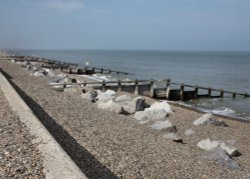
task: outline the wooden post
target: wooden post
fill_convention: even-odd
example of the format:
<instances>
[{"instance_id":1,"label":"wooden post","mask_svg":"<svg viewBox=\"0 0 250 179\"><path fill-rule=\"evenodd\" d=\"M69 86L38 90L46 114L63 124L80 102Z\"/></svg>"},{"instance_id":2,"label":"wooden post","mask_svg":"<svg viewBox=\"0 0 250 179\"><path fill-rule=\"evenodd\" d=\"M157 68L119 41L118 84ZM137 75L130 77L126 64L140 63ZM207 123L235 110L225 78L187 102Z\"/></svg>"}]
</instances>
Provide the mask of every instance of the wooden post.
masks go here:
<instances>
[{"instance_id":1,"label":"wooden post","mask_svg":"<svg viewBox=\"0 0 250 179\"><path fill-rule=\"evenodd\" d=\"M121 92L122 91L121 80L119 80L118 83L118 92Z\"/></svg>"},{"instance_id":2,"label":"wooden post","mask_svg":"<svg viewBox=\"0 0 250 179\"><path fill-rule=\"evenodd\" d=\"M95 73L95 67L92 68L93 73Z\"/></svg>"},{"instance_id":3,"label":"wooden post","mask_svg":"<svg viewBox=\"0 0 250 179\"><path fill-rule=\"evenodd\" d=\"M224 91L225 90L221 89L220 96L222 98L224 98Z\"/></svg>"},{"instance_id":4,"label":"wooden post","mask_svg":"<svg viewBox=\"0 0 250 179\"><path fill-rule=\"evenodd\" d=\"M150 90L149 95L151 98L154 97L154 81L152 79L150 82Z\"/></svg>"},{"instance_id":5,"label":"wooden post","mask_svg":"<svg viewBox=\"0 0 250 179\"><path fill-rule=\"evenodd\" d=\"M111 70L109 70L108 73L111 74Z\"/></svg>"},{"instance_id":6,"label":"wooden post","mask_svg":"<svg viewBox=\"0 0 250 179\"><path fill-rule=\"evenodd\" d=\"M139 94L139 87L138 80L136 78L135 82L134 86L135 84L135 89L134 94L137 95Z\"/></svg>"},{"instance_id":7,"label":"wooden post","mask_svg":"<svg viewBox=\"0 0 250 179\"><path fill-rule=\"evenodd\" d=\"M86 81L84 81L83 84L83 86L86 86Z\"/></svg>"},{"instance_id":8,"label":"wooden post","mask_svg":"<svg viewBox=\"0 0 250 179\"><path fill-rule=\"evenodd\" d=\"M106 90L106 84L104 79L102 82L102 91L105 92Z\"/></svg>"},{"instance_id":9,"label":"wooden post","mask_svg":"<svg viewBox=\"0 0 250 179\"><path fill-rule=\"evenodd\" d=\"M184 99L184 86L185 85L181 84L180 89L180 95L179 93L180 97L180 100L183 101Z\"/></svg>"},{"instance_id":10,"label":"wooden post","mask_svg":"<svg viewBox=\"0 0 250 179\"><path fill-rule=\"evenodd\" d=\"M168 79L166 85L166 99L169 99L170 89L170 79Z\"/></svg>"},{"instance_id":11,"label":"wooden post","mask_svg":"<svg viewBox=\"0 0 250 179\"><path fill-rule=\"evenodd\" d=\"M233 92L232 97L235 98L236 96L236 92Z\"/></svg>"},{"instance_id":12,"label":"wooden post","mask_svg":"<svg viewBox=\"0 0 250 179\"><path fill-rule=\"evenodd\" d=\"M101 70L100 73L103 73L103 68L99 69Z\"/></svg>"},{"instance_id":13,"label":"wooden post","mask_svg":"<svg viewBox=\"0 0 250 179\"><path fill-rule=\"evenodd\" d=\"M198 92L199 90L197 85L195 88L194 97L194 99L197 99L198 97Z\"/></svg>"},{"instance_id":14,"label":"wooden post","mask_svg":"<svg viewBox=\"0 0 250 179\"><path fill-rule=\"evenodd\" d=\"M212 92L211 88L208 88L208 97L211 98L211 92Z\"/></svg>"}]
</instances>

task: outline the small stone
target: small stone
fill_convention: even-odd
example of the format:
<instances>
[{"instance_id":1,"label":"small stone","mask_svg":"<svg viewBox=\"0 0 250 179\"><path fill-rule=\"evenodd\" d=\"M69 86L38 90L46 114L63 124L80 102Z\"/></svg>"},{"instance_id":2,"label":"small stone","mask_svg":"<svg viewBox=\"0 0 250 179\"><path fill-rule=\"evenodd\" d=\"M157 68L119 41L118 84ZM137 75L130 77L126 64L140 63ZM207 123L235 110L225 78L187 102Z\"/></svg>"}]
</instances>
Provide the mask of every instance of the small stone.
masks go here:
<instances>
[{"instance_id":1,"label":"small stone","mask_svg":"<svg viewBox=\"0 0 250 179\"><path fill-rule=\"evenodd\" d=\"M194 130L190 129L187 130L183 133L187 136L189 136L195 133Z\"/></svg>"},{"instance_id":2,"label":"small stone","mask_svg":"<svg viewBox=\"0 0 250 179\"><path fill-rule=\"evenodd\" d=\"M197 145L198 147L207 151L208 151L214 148L219 146L219 142L217 141L210 141L210 139L205 139L207 140L201 140Z\"/></svg>"}]
</instances>

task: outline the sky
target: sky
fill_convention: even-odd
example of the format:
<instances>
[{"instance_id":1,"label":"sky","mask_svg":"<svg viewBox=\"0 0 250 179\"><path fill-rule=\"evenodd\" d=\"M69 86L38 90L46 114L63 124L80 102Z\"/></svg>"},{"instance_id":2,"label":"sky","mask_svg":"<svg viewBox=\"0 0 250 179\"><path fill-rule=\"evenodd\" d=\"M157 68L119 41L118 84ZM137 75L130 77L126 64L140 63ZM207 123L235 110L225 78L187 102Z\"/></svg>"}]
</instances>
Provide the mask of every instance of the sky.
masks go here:
<instances>
[{"instance_id":1,"label":"sky","mask_svg":"<svg viewBox=\"0 0 250 179\"><path fill-rule=\"evenodd\" d=\"M146 50L202 50L235 51L250 51L250 0L0 0L0 48L5 49L113 49Z\"/></svg>"}]
</instances>

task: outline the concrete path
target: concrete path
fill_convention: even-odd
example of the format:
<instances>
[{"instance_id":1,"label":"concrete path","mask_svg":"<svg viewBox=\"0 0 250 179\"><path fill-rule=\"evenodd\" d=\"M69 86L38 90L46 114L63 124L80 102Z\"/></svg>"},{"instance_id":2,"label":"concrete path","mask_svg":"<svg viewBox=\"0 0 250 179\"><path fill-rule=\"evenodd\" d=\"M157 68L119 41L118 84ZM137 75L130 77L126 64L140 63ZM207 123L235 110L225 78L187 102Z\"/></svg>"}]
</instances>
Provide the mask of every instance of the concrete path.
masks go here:
<instances>
[{"instance_id":1,"label":"concrete path","mask_svg":"<svg viewBox=\"0 0 250 179\"><path fill-rule=\"evenodd\" d=\"M37 118L32 111L17 93L0 71L0 87L14 112L16 112L20 119L27 127L32 135L37 136L33 140L34 143L38 145L37 147L42 154L44 158L44 162L45 172L46 178L51 179L85 179L87 178L78 167L61 147Z\"/></svg>"}]
</instances>

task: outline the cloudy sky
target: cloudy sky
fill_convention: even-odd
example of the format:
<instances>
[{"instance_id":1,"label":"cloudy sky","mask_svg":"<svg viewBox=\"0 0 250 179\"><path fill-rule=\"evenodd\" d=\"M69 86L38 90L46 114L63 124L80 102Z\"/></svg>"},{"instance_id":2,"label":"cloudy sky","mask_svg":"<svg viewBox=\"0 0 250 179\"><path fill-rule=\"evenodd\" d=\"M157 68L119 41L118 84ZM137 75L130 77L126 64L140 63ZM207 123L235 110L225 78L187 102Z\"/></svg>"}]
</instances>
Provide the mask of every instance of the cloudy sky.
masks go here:
<instances>
[{"instance_id":1,"label":"cloudy sky","mask_svg":"<svg viewBox=\"0 0 250 179\"><path fill-rule=\"evenodd\" d=\"M250 0L0 0L0 48L44 49L140 49L163 50L221 50L250 51Z\"/></svg>"}]
</instances>

